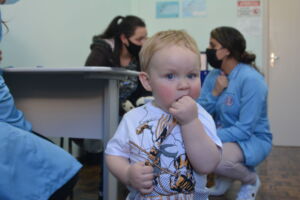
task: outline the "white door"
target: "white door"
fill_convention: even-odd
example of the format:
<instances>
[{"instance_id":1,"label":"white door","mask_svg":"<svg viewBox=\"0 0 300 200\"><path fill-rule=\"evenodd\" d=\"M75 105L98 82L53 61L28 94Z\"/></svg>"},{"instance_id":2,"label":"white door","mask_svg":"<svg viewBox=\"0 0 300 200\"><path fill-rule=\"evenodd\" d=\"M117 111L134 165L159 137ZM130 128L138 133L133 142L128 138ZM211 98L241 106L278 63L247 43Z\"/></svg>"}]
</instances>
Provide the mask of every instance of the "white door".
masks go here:
<instances>
[{"instance_id":1,"label":"white door","mask_svg":"<svg viewBox=\"0 0 300 200\"><path fill-rule=\"evenodd\" d=\"M295 146L300 146L300 11L300 0L268 0L269 16L269 53L272 54L270 58L270 65L268 69L269 91L269 114L271 127L274 137L274 145Z\"/></svg>"}]
</instances>

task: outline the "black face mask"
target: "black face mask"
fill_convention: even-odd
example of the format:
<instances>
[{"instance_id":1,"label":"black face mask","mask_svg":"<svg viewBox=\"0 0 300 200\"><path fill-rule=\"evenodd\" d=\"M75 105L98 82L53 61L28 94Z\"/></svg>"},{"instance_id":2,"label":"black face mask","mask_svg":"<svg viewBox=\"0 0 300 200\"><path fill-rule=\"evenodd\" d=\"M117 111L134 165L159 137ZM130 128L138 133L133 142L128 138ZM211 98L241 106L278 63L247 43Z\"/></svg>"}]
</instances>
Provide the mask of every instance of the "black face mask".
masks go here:
<instances>
[{"instance_id":1,"label":"black face mask","mask_svg":"<svg viewBox=\"0 0 300 200\"><path fill-rule=\"evenodd\" d=\"M136 58L137 60L139 57L139 53L141 49L142 46L141 45L137 45L133 43L128 39L129 45L127 46L125 45L130 54Z\"/></svg>"},{"instance_id":2,"label":"black face mask","mask_svg":"<svg viewBox=\"0 0 300 200\"><path fill-rule=\"evenodd\" d=\"M213 68L220 69L222 64L222 60L218 60L217 56L216 55L216 51L218 50L214 49L206 49L207 61Z\"/></svg>"}]
</instances>

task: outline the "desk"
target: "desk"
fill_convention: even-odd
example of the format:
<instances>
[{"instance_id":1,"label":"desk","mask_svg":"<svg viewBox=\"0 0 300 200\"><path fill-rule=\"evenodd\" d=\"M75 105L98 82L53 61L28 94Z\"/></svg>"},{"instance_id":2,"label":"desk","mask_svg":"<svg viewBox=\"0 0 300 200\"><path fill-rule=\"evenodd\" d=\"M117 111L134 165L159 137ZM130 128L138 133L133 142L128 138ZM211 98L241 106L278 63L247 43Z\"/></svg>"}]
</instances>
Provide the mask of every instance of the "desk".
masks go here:
<instances>
[{"instance_id":1,"label":"desk","mask_svg":"<svg viewBox=\"0 0 300 200\"><path fill-rule=\"evenodd\" d=\"M23 111L26 117L32 124L35 131L41 133L46 136L57 137L70 137L79 138L102 139L105 146L108 140L112 137L118 125L119 111L119 92L118 81L123 79L127 76L137 76L137 72L132 71L120 68L100 67L53 68L41 67L30 68L4 68L4 78L13 95L18 109ZM103 192L104 200L110 200L117 199L117 181L108 171L107 167L103 165Z\"/></svg>"}]
</instances>

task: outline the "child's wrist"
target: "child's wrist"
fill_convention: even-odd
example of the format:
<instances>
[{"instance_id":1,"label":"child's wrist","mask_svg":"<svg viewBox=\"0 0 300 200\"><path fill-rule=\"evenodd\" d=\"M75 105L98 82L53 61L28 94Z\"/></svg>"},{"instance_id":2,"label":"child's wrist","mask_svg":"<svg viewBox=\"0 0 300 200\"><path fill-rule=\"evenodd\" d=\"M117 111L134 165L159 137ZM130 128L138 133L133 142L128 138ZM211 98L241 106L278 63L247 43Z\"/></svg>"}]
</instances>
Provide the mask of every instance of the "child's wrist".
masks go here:
<instances>
[{"instance_id":1,"label":"child's wrist","mask_svg":"<svg viewBox=\"0 0 300 200\"><path fill-rule=\"evenodd\" d=\"M198 119L199 118L194 118L192 119L182 123L181 124L182 127L191 125L191 124L195 123Z\"/></svg>"},{"instance_id":2,"label":"child's wrist","mask_svg":"<svg viewBox=\"0 0 300 200\"><path fill-rule=\"evenodd\" d=\"M130 172L131 174L130 169L131 165L129 165L125 171L126 171L126 173L125 177L126 175L125 180L125 184L131 187L132 187L132 185L130 179L130 175L131 177Z\"/></svg>"}]
</instances>

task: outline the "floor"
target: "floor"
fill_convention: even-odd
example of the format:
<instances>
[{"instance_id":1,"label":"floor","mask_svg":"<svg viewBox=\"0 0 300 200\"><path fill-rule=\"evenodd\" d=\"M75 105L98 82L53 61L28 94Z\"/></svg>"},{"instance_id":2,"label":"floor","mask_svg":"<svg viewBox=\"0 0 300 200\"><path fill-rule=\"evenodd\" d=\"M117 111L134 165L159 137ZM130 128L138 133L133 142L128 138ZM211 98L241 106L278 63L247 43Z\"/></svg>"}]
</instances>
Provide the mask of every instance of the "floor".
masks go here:
<instances>
[{"instance_id":1,"label":"floor","mask_svg":"<svg viewBox=\"0 0 300 200\"><path fill-rule=\"evenodd\" d=\"M268 159L259 166L258 171L262 184L257 197L256 200L300 200L300 147L283 147L276 146L273 149ZM87 161L83 161L84 165L80 175L80 179L74 190L74 200L98 200L98 193L100 174L100 170L99 165ZM239 183L235 182L225 196L217 197L210 197L210 200L234 200L235 195L239 188ZM123 197L119 198L123 200Z\"/></svg>"}]
</instances>

